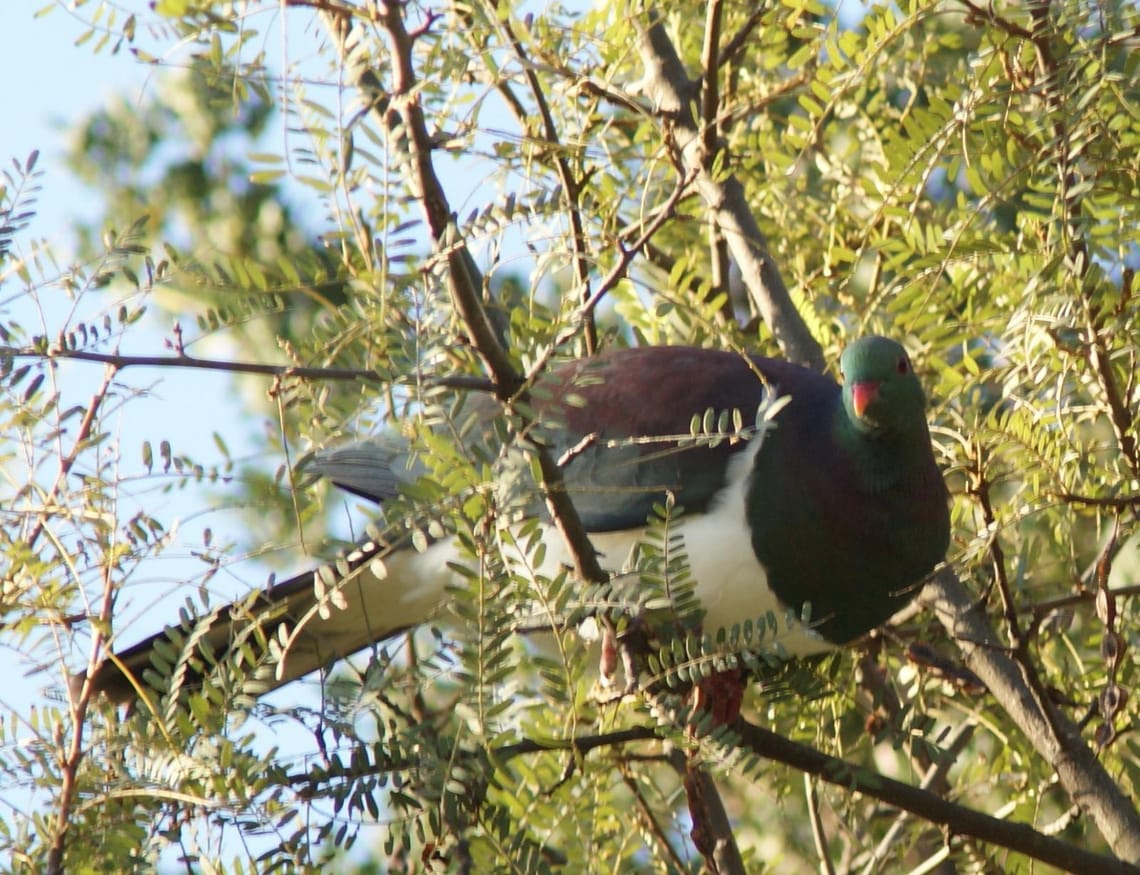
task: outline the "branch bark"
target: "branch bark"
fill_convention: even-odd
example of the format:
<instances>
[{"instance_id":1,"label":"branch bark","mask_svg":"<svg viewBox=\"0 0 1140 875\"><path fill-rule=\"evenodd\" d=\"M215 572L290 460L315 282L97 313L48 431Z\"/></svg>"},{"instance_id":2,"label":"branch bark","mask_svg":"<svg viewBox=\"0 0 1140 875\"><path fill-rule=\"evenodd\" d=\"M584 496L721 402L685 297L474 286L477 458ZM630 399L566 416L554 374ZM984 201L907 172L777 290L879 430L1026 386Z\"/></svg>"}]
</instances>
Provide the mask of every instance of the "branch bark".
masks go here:
<instances>
[{"instance_id":1,"label":"branch bark","mask_svg":"<svg viewBox=\"0 0 1140 875\"><path fill-rule=\"evenodd\" d=\"M239 373L284 378L345 381L360 380L378 382L384 378L379 372L365 369L311 367L201 358L184 354L172 355L132 355L55 347L48 347L44 349L0 346L0 358L31 358L45 360L67 360L106 364L117 371L132 367L177 368L220 371L235 374Z\"/></svg>"},{"instance_id":2,"label":"branch bark","mask_svg":"<svg viewBox=\"0 0 1140 875\"><path fill-rule=\"evenodd\" d=\"M386 91L373 70L354 61L352 50L356 34L351 20L334 13L323 13L323 19L349 72L392 139L400 139L408 164L408 184L423 210L438 257L447 261L447 281L452 303L466 327L490 377L496 397L507 406L526 399L527 381L515 368L482 303L482 277L455 222L450 205L433 164L433 146L420 101L413 56L415 37L408 29L404 17L406 6L393 2L378 5L379 24L388 37L392 82L391 89ZM562 471L546 448L535 444L533 448L543 481L538 484L556 528L564 539L573 559L576 572L582 580L601 582L607 577L563 483Z\"/></svg>"},{"instance_id":3,"label":"branch bark","mask_svg":"<svg viewBox=\"0 0 1140 875\"><path fill-rule=\"evenodd\" d=\"M762 318L787 358L820 371L825 369L822 349L796 310L767 242L749 208L742 185L734 175L713 172L713 156L707 155L701 125L694 116L692 106L698 96L662 24L658 20L647 27L639 25L638 47L646 71L640 86L653 103L658 113L670 123L680 164L695 175L695 185L724 235L733 257L741 271L745 285Z\"/></svg>"},{"instance_id":4,"label":"branch bark","mask_svg":"<svg viewBox=\"0 0 1140 875\"><path fill-rule=\"evenodd\" d=\"M761 727L739 720L734 728L747 748L760 756L780 762L848 790L858 792L914 814L930 822L945 825L952 834L968 836L1014 850L1068 872L1095 875L1140 872L1140 868L1123 860L1114 859L1079 848L1040 833L1027 824L1001 820L946 800L936 795L797 743Z\"/></svg>"},{"instance_id":5,"label":"branch bark","mask_svg":"<svg viewBox=\"0 0 1140 875\"><path fill-rule=\"evenodd\" d=\"M1096 825L1115 854L1132 863L1140 863L1140 818L1133 803L1112 779L1082 737L1076 725L1050 703L1033 694L1022 669L1008 653L978 601L971 596L951 569L945 569L927 583L921 598L934 612L957 644L968 667L982 679L991 693L1041 756L1054 766L1061 784L1071 799Z\"/></svg>"},{"instance_id":6,"label":"branch bark","mask_svg":"<svg viewBox=\"0 0 1140 875\"><path fill-rule=\"evenodd\" d=\"M853 792L857 792L947 828L950 835L972 838L1015 851L1077 875L1138 875L1140 867L1077 847L1033 829L1029 824L996 818L947 800L928 790L885 777L872 769L860 767L740 719L729 729L739 737L739 743L757 755L793 768ZM560 750L584 757L593 751L639 743L663 741L656 728L639 726L612 732L560 739L526 740L491 750L490 757L493 762ZM315 795L323 784L416 768L417 760L410 758L405 761L346 768L338 772L317 770L289 775L286 782L304 796ZM683 775L686 766L685 753L678 751L665 757Z\"/></svg>"},{"instance_id":7,"label":"branch bark","mask_svg":"<svg viewBox=\"0 0 1140 875\"><path fill-rule=\"evenodd\" d=\"M698 753L675 750L669 754L669 761L682 779L692 823L690 835L696 847L705 859L707 868L716 875L744 875L746 871L733 831L733 827L713 778L702 764Z\"/></svg>"}]
</instances>

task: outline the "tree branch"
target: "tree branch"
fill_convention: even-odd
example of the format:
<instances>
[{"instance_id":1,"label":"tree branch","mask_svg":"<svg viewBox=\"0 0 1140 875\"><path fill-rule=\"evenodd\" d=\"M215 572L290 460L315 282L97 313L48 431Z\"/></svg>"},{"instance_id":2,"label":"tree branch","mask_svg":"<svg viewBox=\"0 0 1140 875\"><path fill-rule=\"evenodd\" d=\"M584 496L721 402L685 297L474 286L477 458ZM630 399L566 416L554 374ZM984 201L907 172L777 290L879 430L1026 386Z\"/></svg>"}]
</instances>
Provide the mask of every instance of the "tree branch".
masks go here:
<instances>
[{"instance_id":1,"label":"tree branch","mask_svg":"<svg viewBox=\"0 0 1140 875\"><path fill-rule=\"evenodd\" d=\"M704 858L709 869L716 875L742 875L746 872L729 818L715 782L702 765L697 751L685 752L675 748L669 755L669 762L682 778L692 822L691 836L695 845Z\"/></svg>"},{"instance_id":2,"label":"tree branch","mask_svg":"<svg viewBox=\"0 0 1140 875\"><path fill-rule=\"evenodd\" d=\"M1092 507L1100 507L1117 510L1126 510L1132 508L1140 508L1140 494L1134 493L1117 496L1087 496L1064 491L1053 493L1054 497L1065 502Z\"/></svg>"},{"instance_id":3,"label":"tree branch","mask_svg":"<svg viewBox=\"0 0 1140 875\"><path fill-rule=\"evenodd\" d=\"M0 357L13 358L33 358L45 360L67 360L106 364L117 370L133 367L179 368L218 371L268 376L278 378L295 377L301 379L345 381L349 380L380 381L385 378L377 371L365 369L310 367L200 358L183 354L175 355L130 355L50 347L44 349L17 347L0 347Z\"/></svg>"},{"instance_id":4,"label":"tree branch","mask_svg":"<svg viewBox=\"0 0 1140 875\"><path fill-rule=\"evenodd\" d=\"M716 62L718 68L732 62L748 43L752 35L764 16L768 14L770 10L765 4L759 4L754 10L746 21L719 51Z\"/></svg>"},{"instance_id":5,"label":"tree branch","mask_svg":"<svg viewBox=\"0 0 1140 875\"><path fill-rule=\"evenodd\" d=\"M977 674L1040 755L1055 768L1060 782L1069 796L1095 823L1114 853L1130 863L1140 863L1140 819L1132 802L1114 782L1081 736L1077 727L1048 701L1043 701L1031 691L1020 666L1007 653L979 603L971 597L952 570L947 568L935 575L927 584L920 598L937 616L957 644L968 667ZM1041 712L1050 709L1049 718Z\"/></svg>"},{"instance_id":6,"label":"tree branch","mask_svg":"<svg viewBox=\"0 0 1140 875\"><path fill-rule=\"evenodd\" d=\"M560 141L558 129L534 65L508 19L502 17L497 9L491 8L490 14L499 20L499 25L523 68L523 73L539 111L543 132L543 138L548 150L553 150L553 159L562 190L562 195L571 230L570 238L573 255L572 261L575 280L581 302L591 298L587 240L581 213L582 182L575 174L565 154L566 148ZM582 330L586 341L587 352L592 355L597 349L597 330L592 310L584 310Z\"/></svg>"},{"instance_id":7,"label":"tree branch","mask_svg":"<svg viewBox=\"0 0 1140 875\"><path fill-rule=\"evenodd\" d=\"M694 174L690 173L679 178L673 192L644 228L638 238L628 247L619 245L619 257L617 262L604 278L593 293L583 303L581 309L585 315L590 315L606 295L627 275L629 266L634 258L649 247L653 236L671 219L675 217L677 206L692 180Z\"/></svg>"},{"instance_id":8,"label":"tree branch","mask_svg":"<svg viewBox=\"0 0 1140 875\"><path fill-rule=\"evenodd\" d=\"M60 782L53 832L45 866L49 875L61 875L64 871L64 860L72 827L72 817L80 787L80 768L86 752L85 738L86 716L92 693L91 684L85 683L78 696L69 696L72 724L72 736L60 761ZM60 467L55 480L48 492L46 504L51 504L63 486L78 457L81 448L89 439L103 405L109 395L117 370L108 366L102 383L89 404L71 449L60 461ZM89 667L95 665L101 655L105 640L101 630L110 627L112 610L117 589L112 580L109 564L103 566L103 596L99 616L101 621L94 630L89 649ZM47 525L46 516L40 516L27 539L28 546L33 546ZM61 729L60 745L62 750L63 742Z\"/></svg>"},{"instance_id":9,"label":"tree branch","mask_svg":"<svg viewBox=\"0 0 1140 875\"><path fill-rule=\"evenodd\" d=\"M999 819L946 800L929 791L886 777L871 769L855 765L740 719L731 728L741 745L757 755L782 764L852 792L856 792L948 828L951 835L968 837L1011 850L1079 875L1138 875L1140 867L1068 844L1036 830L1024 823ZM645 741L662 741L658 731L646 725L618 731L561 739L525 740L488 751L491 762L504 762L515 757L554 751L570 752L583 757L595 750ZM340 773L314 771L287 776L286 782L305 796L316 794L319 785L338 779L350 780L417 768L417 759L344 768ZM670 762L683 772L685 761L670 757Z\"/></svg>"},{"instance_id":10,"label":"tree branch","mask_svg":"<svg viewBox=\"0 0 1140 875\"><path fill-rule=\"evenodd\" d=\"M1140 862L1140 819L1133 804L1114 783L1071 722L1057 712L1046 718L1041 708L1053 708L1047 701L1039 705L1017 665L1006 655L989 622L953 572L947 568L928 584L923 597L958 643L967 665L982 679L1037 751L1055 767L1068 796L1090 816L1116 855L1129 862ZM697 166L697 188L716 213L750 292L768 326L788 356L822 371L823 366L821 350L793 305L766 244L748 208L740 182L730 175L721 182L704 172L698 159L699 131L691 113L691 86L680 60L660 21L640 30L638 44L646 70L643 86L661 115L672 119L684 166ZM1050 722L1061 728L1057 737L1049 730Z\"/></svg>"},{"instance_id":11,"label":"tree branch","mask_svg":"<svg viewBox=\"0 0 1140 875\"><path fill-rule=\"evenodd\" d=\"M659 115L671 122L680 162L688 170L696 172L696 186L723 232L749 292L767 326L788 358L823 372L825 368L822 350L797 312L766 241L749 208L742 185L735 176L711 172L704 162L702 130L692 113L693 86L662 24L657 20L647 28L639 24L638 46L646 72L641 85L654 104Z\"/></svg>"},{"instance_id":12,"label":"tree branch","mask_svg":"<svg viewBox=\"0 0 1140 875\"><path fill-rule=\"evenodd\" d=\"M516 370L500 342L481 300L482 278L453 218L452 211L433 164L432 144L419 97L419 89L413 62L414 40L404 21L405 5L392 2L378 5L380 23L388 37L392 71L392 93L386 93L373 70L359 66L351 67L357 84L370 99L370 103L391 137L400 139L408 156L408 183L413 194L421 203L438 256L447 260L447 282L453 305L465 325L493 383L496 397L508 407L527 400L527 381ZM540 488L554 524L567 545L580 579L601 583L607 578L567 491L563 487L563 472L546 448L535 444L532 448L540 470ZM351 57L352 26L337 15L324 15L326 26L336 39L339 52L347 65Z\"/></svg>"},{"instance_id":13,"label":"tree branch","mask_svg":"<svg viewBox=\"0 0 1140 875\"><path fill-rule=\"evenodd\" d=\"M733 727L747 748L758 755L782 763L848 790L860 793L916 815L930 822L945 825L952 835L968 836L1018 852L1069 872L1084 875L1136 875L1140 869L1130 863L1090 852L1045 835L1026 824L998 819L943 799L934 794L847 762L785 738L771 731L740 720Z\"/></svg>"}]
</instances>

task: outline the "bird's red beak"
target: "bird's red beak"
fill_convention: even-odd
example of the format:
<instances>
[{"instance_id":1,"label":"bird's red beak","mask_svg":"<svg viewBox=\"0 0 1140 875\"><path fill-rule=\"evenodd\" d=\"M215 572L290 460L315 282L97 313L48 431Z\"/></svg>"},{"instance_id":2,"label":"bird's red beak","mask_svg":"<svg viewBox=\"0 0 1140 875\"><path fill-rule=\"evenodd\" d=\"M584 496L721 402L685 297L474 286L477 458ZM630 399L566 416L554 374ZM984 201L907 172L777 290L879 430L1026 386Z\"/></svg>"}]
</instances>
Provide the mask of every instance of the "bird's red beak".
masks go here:
<instances>
[{"instance_id":1,"label":"bird's red beak","mask_svg":"<svg viewBox=\"0 0 1140 875\"><path fill-rule=\"evenodd\" d=\"M875 381L866 381L852 384L851 390L852 394L852 404L855 415L862 420L868 406L877 396L881 384Z\"/></svg>"}]
</instances>

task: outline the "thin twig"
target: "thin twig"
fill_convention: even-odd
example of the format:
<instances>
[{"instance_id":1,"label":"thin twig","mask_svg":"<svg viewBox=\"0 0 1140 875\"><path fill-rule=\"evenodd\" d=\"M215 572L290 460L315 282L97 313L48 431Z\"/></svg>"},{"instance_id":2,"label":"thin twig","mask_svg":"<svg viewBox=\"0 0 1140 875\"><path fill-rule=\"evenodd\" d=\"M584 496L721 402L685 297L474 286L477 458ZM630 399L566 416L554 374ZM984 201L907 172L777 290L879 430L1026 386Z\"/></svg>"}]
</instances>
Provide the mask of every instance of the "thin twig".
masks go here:
<instances>
[{"instance_id":1,"label":"thin twig","mask_svg":"<svg viewBox=\"0 0 1140 875\"><path fill-rule=\"evenodd\" d=\"M1078 605L1092 604L1096 598L1097 590L1090 589L1068 595L1046 600L1022 607L1020 611L1042 616L1052 611ZM1108 594L1115 598L1130 597L1140 595L1140 583L1107 590Z\"/></svg>"},{"instance_id":2,"label":"thin twig","mask_svg":"<svg viewBox=\"0 0 1140 875\"><path fill-rule=\"evenodd\" d=\"M21 358L35 358L45 360L66 360L106 364L117 370L135 367L180 368L261 375L279 378L295 377L300 379L381 381L384 377L374 370L362 369L309 367L199 358L187 355L126 355L119 353L104 353L87 350L72 350L56 347L41 349L21 347L0 347L0 357Z\"/></svg>"},{"instance_id":3,"label":"thin twig","mask_svg":"<svg viewBox=\"0 0 1140 875\"><path fill-rule=\"evenodd\" d=\"M934 792L936 786L945 786L947 774L973 737L977 724L974 718L963 721L940 754L936 762L930 765L919 785L921 789ZM874 850L864 870L867 875L872 875L881 870L882 864L890 852L907 820L906 815L900 815L891 825L887 832Z\"/></svg>"},{"instance_id":4,"label":"thin twig","mask_svg":"<svg viewBox=\"0 0 1140 875\"><path fill-rule=\"evenodd\" d=\"M56 497L65 484L66 480L90 436L102 405L107 396L118 369L110 366L106 372L102 383L92 396L69 451L61 457L58 471L42 502L45 507L54 506ZM26 537L26 542L29 547L34 546L42 533L47 521L46 516L41 516ZM0 348L0 357L4 356L4 351Z\"/></svg>"},{"instance_id":5,"label":"thin twig","mask_svg":"<svg viewBox=\"0 0 1140 875\"><path fill-rule=\"evenodd\" d=\"M581 213L582 184L567 159L552 112L534 65L508 19L502 16L498 8L491 8L491 16L497 20L519 62L542 121L544 143L548 144L545 152L552 154L571 228L570 237L575 284L583 301L590 299L590 266L586 236ZM587 352L592 355L597 349L597 331L592 311L584 311L582 329Z\"/></svg>"},{"instance_id":6,"label":"thin twig","mask_svg":"<svg viewBox=\"0 0 1140 875\"><path fill-rule=\"evenodd\" d=\"M717 68L722 67L734 60L736 56L744 47L764 16L771 10L767 3L759 3L745 22L721 49L717 57Z\"/></svg>"},{"instance_id":7,"label":"thin twig","mask_svg":"<svg viewBox=\"0 0 1140 875\"><path fill-rule=\"evenodd\" d=\"M819 810L819 796L817 788L817 779L805 772L804 781L806 801L813 838L822 872L826 875L835 875L835 868L831 861L828 846L826 833Z\"/></svg>"},{"instance_id":8,"label":"thin twig","mask_svg":"<svg viewBox=\"0 0 1140 875\"><path fill-rule=\"evenodd\" d=\"M1039 711L1054 739L1059 741L1062 735L1055 719L1055 710L1050 706L1048 694L1030 654L1028 637L1023 633L1009 578L1005 554L999 538L997 520L990 496L991 485L986 474L985 462L980 444L976 448L978 457L974 469L971 473L973 480L970 491L977 499L981 509L986 530L993 532L989 547L995 578L1014 658L1019 663L1023 677L1029 689L1038 701Z\"/></svg>"},{"instance_id":9,"label":"thin twig","mask_svg":"<svg viewBox=\"0 0 1140 875\"><path fill-rule=\"evenodd\" d=\"M0 357L31 358L49 361L66 360L106 364L116 371L134 367L180 368L266 376L280 380L290 378L313 380L383 382L391 377L373 369L335 368L271 364L229 360L207 359L185 355L132 355L52 348L44 350L20 347L0 347ZM471 375L458 374L434 376L424 381L424 386L450 388L491 393L495 390L494 384L486 378Z\"/></svg>"},{"instance_id":10,"label":"thin twig","mask_svg":"<svg viewBox=\"0 0 1140 875\"><path fill-rule=\"evenodd\" d=\"M723 16L722 0L710 0L707 6L702 56L701 122L702 162L707 173L714 172L718 154L723 147L720 132L719 47ZM717 222L715 210L709 210L708 221L710 259L712 266L712 293L725 293L724 306L721 312L727 322L734 319L733 306L728 294L729 257L727 242Z\"/></svg>"},{"instance_id":11,"label":"thin twig","mask_svg":"<svg viewBox=\"0 0 1140 875\"><path fill-rule=\"evenodd\" d=\"M678 177L674 190L638 238L628 247L619 247L619 259L603 279L589 299L584 302L581 308L582 313L591 313L611 290L626 276L629 266L637 255L647 247L652 238L675 214L676 208L695 176L695 172L691 171Z\"/></svg>"},{"instance_id":12,"label":"thin twig","mask_svg":"<svg viewBox=\"0 0 1140 875\"><path fill-rule=\"evenodd\" d=\"M1093 507L1099 507L1120 510L1126 510L1132 508L1140 508L1140 494L1135 493L1121 496L1086 496L1068 492L1054 492L1053 497L1061 501Z\"/></svg>"},{"instance_id":13,"label":"thin twig","mask_svg":"<svg viewBox=\"0 0 1140 875\"><path fill-rule=\"evenodd\" d=\"M672 865L674 871L683 872L688 868L685 862L672 844L668 831L663 828L645 798L641 788L629 773L628 769L623 766L621 772L623 781L634 799L639 819L644 823L645 827L663 849L663 853Z\"/></svg>"}]
</instances>

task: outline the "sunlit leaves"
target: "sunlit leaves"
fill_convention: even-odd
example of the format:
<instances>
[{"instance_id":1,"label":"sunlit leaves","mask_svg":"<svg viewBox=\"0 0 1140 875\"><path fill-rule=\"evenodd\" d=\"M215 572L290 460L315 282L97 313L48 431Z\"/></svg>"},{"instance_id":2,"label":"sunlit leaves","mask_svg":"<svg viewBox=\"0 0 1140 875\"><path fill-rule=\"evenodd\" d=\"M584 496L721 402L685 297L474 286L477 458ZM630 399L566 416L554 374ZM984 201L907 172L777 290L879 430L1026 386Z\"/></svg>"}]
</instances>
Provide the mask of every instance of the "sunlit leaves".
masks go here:
<instances>
[{"instance_id":1,"label":"sunlit leaves","mask_svg":"<svg viewBox=\"0 0 1140 875\"><path fill-rule=\"evenodd\" d=\"M564 742L637 722L684 746L700 734L705 758L733 776L739 835L804 869L819 868L798 779L740 751L674 692L741 663L766 675L772 687L750 705L779 732L844 756L920 775L956 728L977 722L976 746L950 771L949 793L1047 825L1063 813L1052 774L988 698L967 694L922 664L905 664L901 643L935 634L920 616L881 639L877 663L839 655L810 678L777 679L781 615L747 619L717 638L702 637L678 508L662 503L635 557L606 557L620 575L589 587L548 561L557 547L539 537L541 468L528 442L539 393L489 424L479 414L481 363L447 286L457 263L478 269L494 328L523 369L584 351L579 337L555 348L579 317L580 299L656 215L676 178L671 127L645 99L634 25L645 18L640 4L603 3L573 14L476 3L432 10L400 5L416 28L414 96L392 94L392 47L365 6L321 9L358 30L349 58L335 55L333 37L279 81L264 46L279 8L165 0L144 23L105 3L77 4L92 20L80 40L95 51L126 45L159 68L145 99L112 103L76 132L75 167L108 198L107 222L92 229L84 256L60 267L24 237L40 178L34 155L5 171L0 209L0 283L95 305L49 326L0 323L5 468L13 482L6 496L4 623L48 662L83 659L42 636L123 632L98 606L149 601L150 566L177 530L162 508L124 510L123 493L217 481L233 503L235 423L212 423L207 460L166 430L124 449L106 417L76 439L88 408L61 402L62 367L49 356L126 348L153 308L178 316L167 354L200 354L206 339L249 361L356 370L370 378L331 382L287 377L242 394L263 419L265 466L242 473L248 517L243 526L208 526L189 548L204 569L191 590L226 569L239 534L258 553L301 539L328 564L318 586L330 617L344 604L339 584L352 563L332 552L298 456L349 435L398 429L423 473L374 528L421 551L454 532L466 563L440 627L417 632L413 650L391 641L324 682L319 716L289 702L269 716L310 733L312 757L283 764L246 732L260 676L289 643L287 629L252 626L220 665L205 643L218 601L194 597L156 657L160 696L123 722L102 711L92 724L76 835L99 836L106 871L157 860L158 849L236 830L270 833L266 860L280 868L320 868L327 846L346 850L382 820L380 846L410 868L468 860L471 870L609 867L613 871L695 864L676 814L679 786L654 745L618 745L578 756ZM765 6L725 5L714 174L739 179L789 287L832 360L848 336L876 330L903 338L928 389L936 446L955 498L952 563L997 618L996 569L1000 564L1033 637L1025 647L1059 708L1125 727L1137 708L1133 664L1100 648L1130 642L1123 596L1115 632L1084 603L1110 531L1135 529L1137 366L1137 77L1134 8L1058 1L1036 40L1029 7L996 3L984 15L920 0L852 10L790 0ZM700 197L689 196L596 310L603 344L651 342L771 349L754 304L734 294ZM828 797L831 852L858 865L922 866L923 824L914 819L892 830L881 810L837 793ZM587 696L587 669L596 662L579 625L602 618L623 634L648 623L645 677L660 682L660 699ZM57 733L68 715L39 708L26 721L35 743L6 727L3 758L10 771L59 787ZM432 244L412 172L418 159L451 169L443 181L470 263ZM707 8L689 2L659 11L696 82ZM754 411L694 412L689 441L717 446L751 436ZM428 118L429 154L409 156L406 130L385 123L393 97L414 99ZM1128 783L1138 780L1135 741L1114 729L1099 756ZM1008 864L935 833L929 846L989 867ZM137 388L120 374L103 399L128 417ZM542 653L515 642L523 626L547 628ZM2 838L8 848L30 846L34 827L22 821ZM543 743L535 754L508 756L520 739ZM1074 841L1096 842L1086 822L1070 825ZM377 79L370 91L353 88L358 68ZM176 42L180 72L161 67Z\"/></svg>"}]
</instances>

